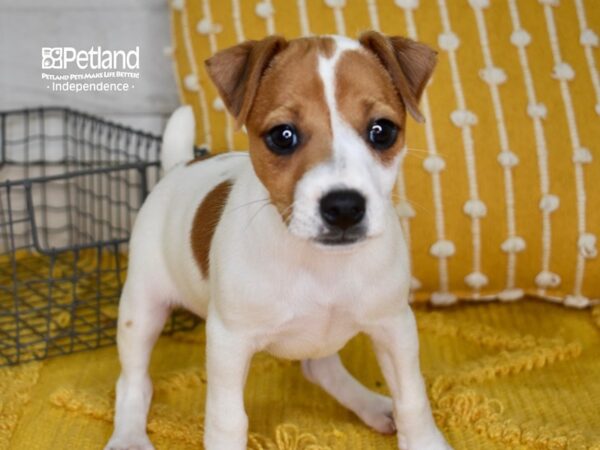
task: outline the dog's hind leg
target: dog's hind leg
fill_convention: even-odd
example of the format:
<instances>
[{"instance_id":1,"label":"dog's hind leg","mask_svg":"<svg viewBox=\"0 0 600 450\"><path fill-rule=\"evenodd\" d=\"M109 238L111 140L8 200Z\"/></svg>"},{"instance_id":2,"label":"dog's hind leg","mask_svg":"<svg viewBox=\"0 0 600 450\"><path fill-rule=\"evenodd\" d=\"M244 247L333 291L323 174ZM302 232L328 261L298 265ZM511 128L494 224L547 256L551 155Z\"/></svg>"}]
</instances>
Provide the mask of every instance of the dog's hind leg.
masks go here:
<instances>
[{"instance_id":1,"label":"dog's hind leg","mask_svg":"<svg viewBox=\"0 0 600 450\"><path fill-rule=\"evenodd\" d=\"M152 395L152 385L148 372L148 368L151 352L169 314L169 305L148 286L148 281L134 280L128 279L123 290L119 307L118 332L117 336L119 356L121 364L121 373L116 386L116 399L113 435L104 450L149 450L154 448L146 434L146 422Z\"/></svg>"},{"instance_id":2,"label":"dog's hind leg","mask_svg":"<svg viewBox=\"0 0 600 450\"><path fill-rule=\"evenodd\" d=\"M393 404L390 398L371 391L354 378L343 365L338 354L323 358L302 360L302 371L308 380L318 385L335 398L338 402L352 411L365 423L377 431L386 434L392 434L396 432L393 416Z\"/></svg>"}]
</instances>

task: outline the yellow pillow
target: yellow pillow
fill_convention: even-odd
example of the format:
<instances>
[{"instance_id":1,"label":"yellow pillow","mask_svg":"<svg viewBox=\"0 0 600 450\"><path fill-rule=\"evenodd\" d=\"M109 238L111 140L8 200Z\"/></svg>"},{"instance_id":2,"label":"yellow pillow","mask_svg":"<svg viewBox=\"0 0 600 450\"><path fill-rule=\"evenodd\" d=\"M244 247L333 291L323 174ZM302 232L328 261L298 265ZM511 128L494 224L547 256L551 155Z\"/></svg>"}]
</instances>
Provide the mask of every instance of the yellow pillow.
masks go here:
<instances>
[{"instance_id":1,"label":"yellow pillow","mask_svg":"<svg viewBox=\"0 0 600 450\"><path fill-rule=\"evenodd\" d=\"M215 152L248 147L244 133L236 131L206 73L202 62L217 51L248 39L259 39L275 32L291 38L309 34L345 34L355 37L362 31L373 28L389 35L405 35L439 48L439 63L421 104L427 125L408 124L407 153L397 184L397 209L411 247L414 277L414 298L440 304L452 304L458 299L485 299L516 300L527 294L581 308L600 301L600 264L596 240L600 233L600 188L595 184L600 176L600 83L598 73L600 8L595 0L422 1L416 0L173 0L171 4L173 41L172 54L182 102L195 107L198 143Z\"/></svg>"}]
</instances>

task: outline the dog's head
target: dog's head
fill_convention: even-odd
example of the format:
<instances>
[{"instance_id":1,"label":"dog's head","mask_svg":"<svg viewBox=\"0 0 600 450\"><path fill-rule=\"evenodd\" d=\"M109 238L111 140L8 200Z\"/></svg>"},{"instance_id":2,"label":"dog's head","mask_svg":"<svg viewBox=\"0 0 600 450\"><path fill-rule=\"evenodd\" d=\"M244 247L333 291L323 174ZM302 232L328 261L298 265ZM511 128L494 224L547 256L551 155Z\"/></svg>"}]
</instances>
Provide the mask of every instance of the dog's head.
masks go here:
<instances>
[{"instance_id":1,"label":"dog's head","mask_svg":"<svg viewBox=\"0 0 600 450\"><path fill-rule=\"evenodd\" d=\"M350 244L382 233L404 143L406 111L421 122L418 101L435 65L436 53L425 45L400 37L387 37L375 32L367 32L357 41L340 37L303 38L290 41L274 36L258 41L249 41L217 53L206 62L208 71L228 109L240 126L245 124L249 138L251 158L255 172L270 194L271 199L292 234L325 245Z\"/></svg>"}]
</instances>

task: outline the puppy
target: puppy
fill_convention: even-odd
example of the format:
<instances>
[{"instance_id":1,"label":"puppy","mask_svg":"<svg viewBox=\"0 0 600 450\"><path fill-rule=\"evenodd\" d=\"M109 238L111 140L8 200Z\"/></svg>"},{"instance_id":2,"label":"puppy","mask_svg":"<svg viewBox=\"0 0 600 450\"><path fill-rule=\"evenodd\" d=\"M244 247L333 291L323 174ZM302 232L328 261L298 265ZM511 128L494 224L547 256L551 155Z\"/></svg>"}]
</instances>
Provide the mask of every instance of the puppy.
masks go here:
<instances>
[{"instance_id":1,"label":"puppy","mask_svg":"<svg viewBox=\"0 0 600 450\"><path fill-rule=\"evenodd\" d=\"M419 366L417 328L408 302L410 273L407 249L391 198L402 154L407 113L422 121L417 102L436 63L436 53L423 44L370 31L357 40L334 36L304 38L288 41L276 36L244 43L217 53L205 63L224 103L239 125L245 125L249 140L249 153L227 153L201 162L189 162L194 140L192 112L188 107L176 111L166 127L163 151L164 178L156 185L139 212L131 237L129 270L119 306L118 346L122 371L117 383L115 429L106 449L152 449L145 430L152 389L147 367L153 346L172 307L180 305L206 319L206 354L207 388L203 444L207 450L244 450L247 442L248 421L243 404L244 384L253 353L264 350L279 357L301 360L303 374L380 433L397 433L399 449L434 450L450 448L434 423ZM370 335L392 398L374 393L355 380L343 366L337 352L359 331Z\"/></svg>"}]
</instances>

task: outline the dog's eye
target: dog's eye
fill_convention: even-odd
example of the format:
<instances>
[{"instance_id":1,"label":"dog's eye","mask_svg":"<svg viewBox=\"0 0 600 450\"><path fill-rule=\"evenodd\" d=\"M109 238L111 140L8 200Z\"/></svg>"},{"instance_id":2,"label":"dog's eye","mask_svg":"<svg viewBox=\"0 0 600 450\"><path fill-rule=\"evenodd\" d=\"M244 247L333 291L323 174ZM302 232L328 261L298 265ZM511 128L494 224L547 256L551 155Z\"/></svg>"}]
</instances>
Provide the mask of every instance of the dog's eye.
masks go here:
<instances>
[{"instance_id":1,"label":"dog's eye","mask_svg":"<svg viewBox=\"0 0 600 450\"><path fill-rule=\"evenodd\" d=\"M265 134L264 139L266 145L271 151L279 155L287 155L292 153L296 149L299 144L299 136L294 126L289 124L281 124L283 125L278 125L272 128Z\"/></svg>"},{"instance_id":2,"label":"dog's eye","mask_svg":"<svg viewBox=\"0 0 600 450\"><path fill-rule=\"evenodd\" d=\"M386 119L379 119L370 123L367 132L368 140L374 149L379 150L385 150L391 147L396 141L398 133L398 127L392 122Z\"/></svg>"}]
</instances>

